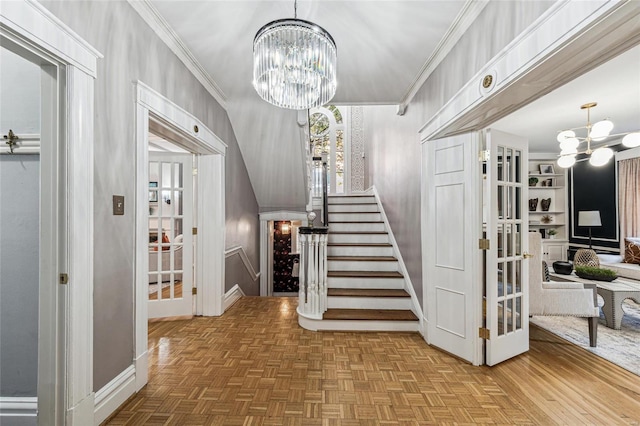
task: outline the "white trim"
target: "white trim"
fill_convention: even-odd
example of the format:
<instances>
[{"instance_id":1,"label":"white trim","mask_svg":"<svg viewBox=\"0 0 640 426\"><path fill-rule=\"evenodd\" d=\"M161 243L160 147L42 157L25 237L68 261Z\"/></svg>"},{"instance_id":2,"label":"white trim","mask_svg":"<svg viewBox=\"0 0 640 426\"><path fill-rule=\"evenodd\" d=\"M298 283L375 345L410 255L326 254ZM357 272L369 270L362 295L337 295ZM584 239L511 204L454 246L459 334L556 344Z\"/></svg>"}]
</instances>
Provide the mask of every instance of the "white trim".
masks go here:
<instances>
[{"instance_id":1,"label":"white trim","mask_svg":"<svg viewBox=\"0 0 640 426\"><path fill-rule=\"evenodd\" d=\"M402 257L399 247L395 238L387 216L380 198L379 193L375 185L372 185L370 189L375 198L377 204L386 229L387 230L389 239L394 249L394 254L398 261L400 271L404 277L405 287L404 289L410 294L412 302L414 315L415 313L418 318L420 323L417 330L422 330L424 326L424 315L416 294L410 277Z\"/></svg>"},{"instance_id":2,"label":"white trim","mask_svg":"<svg viewBox=\"0 0 640 426\"><path fill-rule=\"evenodd\" d=\"M239 255L247 271L250 275L253 281L257 280L260 276L260 272L256 272L251 263L246 253L246 252L242 246L238 245L225 250L225 259L235 254Z\"/></svg>"},{"instance_id":3,"label":"white trim","mask_svg":"<svg viewBox=\"0 0 640 426\"><path fill-rule=\"evenodd\" d=\"M226 96L214 80L199 62L178 35L161 15L149 0L127 0L133 9L134 9L159 37L183 63L200 83L203 85L207 92L213 96L223 109L227 110L227 100Z\"/></svg>"},{"instance_id":4,"label":"white trim","mask_svg":"<svg viewBox=\"0 0 640 426\"><path fill-rule=\"evenodd\" d=\"M610 0L603 2L586 2L574 0L556 2L548 10L504 48L478 72L433 116L419 130L422 141L430 140L481 129L609 59L637 43L639 38L634 20L640 13L640 3ZM479 83L486 74L495 70L497 76L496 87L490 94L483 94L479 89Z\"/></svg>"},{"instance_id":5,"label":"white trim","mask_svg":"<svg viewBox=\"0 0 640 426\"><path fill-rule=\"evenodd\" d=\"M95 393L94 425L99 425L121 406L128 398L136 392L135 384L136 380L135 376L136 372L134 365L131 365L102 388Z\"/></svg>"},{"instance_id":6,"label":"white trim","mask_svg":"<svg viewBox=\"0 0 640 426\"><path fill-rule=\"evenodd\" d=\"M636 147L634 148L621 151L615 153L615 158L616 162L629 159L634 158L640 157L640 147Z\"/></svg>"},{"instance_id":7,"label":"white trim","mask_svg":"<svg viewBox=\"0 0 640 426\"><path fill-rule=\"evenodd\" d=\"M215 153L225 155L227 147L225 143L200 120L179 106L144 83L138 81L135 82L137 103L152 111L154 115L158 118L160 123L173 131L176 131L188 139L188 143L185 147L193 152L205 154L213 154ZM198 131L196 133L194 125L198 127Z\"/></svg>"},{"instance_id":8,"label":"white trim","mask_svg":"<svg viewBox=\"0 0 640 426\"><path fill-rule=\"evenodd\" d=\"M22 1L12 1L2 2L2 11L0 15L0 28L18 36L30 46L54 56L62 62L77 67L93 78L97 78L97 60L104 56L94 48L37 1L33 0L26 0Z\"/></svg>"},{"instance_id":9,"label":"white trim","mask_svg":"<svg viewBox=\"0 0 640 426\"><path fill-rule=\"evenodd\" d=\"M268 222L276 220L301 220L304 226L308 226L307 212L285 211L280 211L265 212L259 214L260 222L260 296L271 296L273 288L270 284L272 278L271 269L271 265L269 261L269 229Z\"/></svg>"},{"instance_id":10,"label":"white trim","mask_svg":"<svg viewBox=\"0 0 640 426\"><path fill-rule=\"evenodd\" d=\"M418 74L410 86L399 105L399 109L403 112L429 77L446 57L471 25L477 18L489 2L489 0L467 0L465 4L447 31L422 67Z\"/></svg>"},{"instance_id":11,"label":"white trim","mask_svg":"<svg viewBox=\"0 0 640 426\"><path fill-rule=\"evenodd\" d=\"M12 149L14 149L13 153L11 151L9 147L6 143L5 139L0 139L0 155L9 154L36 154L40 154L40 134L18 134L19 139L17 141L17 145Z\"/></svg>"},{"instance_id":12,"label":"white trim","mask_svg":"<svg viewBox=\"0 0 640 426\"><path fill-rule=\"evenodd\" d=\"M245 296L245 294L238 284L235 284L230 290L225 293L223 305L223 311L225 311L236 302L236 301Z\"/></svg>"},{"instance_id":13,"label":"white trim","mask_svg":"<svg viewBox=\"0 0 640 426\"><path fill-rule=\"evenodd\" d=\"M0 397L0 418L4 418L6 420L0 421L2 423L13 417L37 417L37 397Z\"/></svg>"},{"instance_id":14,"label":"white trim","mask_svg":"<svg viewBox=\"0 0 640 426\"><path fill-rule=\"evenodd\" d=\"M179 137L184 147L197 154L197 225L198 231L195 257L196 261L195 280L199 290L196 302L196 315L221 315L224 295L225 195L225 162L226 144L194 116L140 81L134 83L136 110L135 140L136 144L135 247L135 337L136 389L142 388L148 379L148 236L148 140L150 119L154 121ZM194 126L198 127L197 133Z\"/></svg>"}]
</instances>

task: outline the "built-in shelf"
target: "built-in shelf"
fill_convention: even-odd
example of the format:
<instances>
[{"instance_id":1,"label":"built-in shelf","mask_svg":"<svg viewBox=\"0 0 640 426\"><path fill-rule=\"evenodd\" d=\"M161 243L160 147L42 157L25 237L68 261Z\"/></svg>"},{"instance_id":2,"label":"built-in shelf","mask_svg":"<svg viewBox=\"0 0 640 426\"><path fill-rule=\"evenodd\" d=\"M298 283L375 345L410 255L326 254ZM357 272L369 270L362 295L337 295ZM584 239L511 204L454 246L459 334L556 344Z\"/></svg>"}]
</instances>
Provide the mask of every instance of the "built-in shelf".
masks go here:
<instances>
[{"instance_id":1,"label":"built-in shelf","mask_svg":"<svg viewBox=\"0 0 640 426\"><path fill-rule=\"evenodd\" d=\"M529 189L534 190L543 190L558 189L562 189L565 187L557 186L534 186L536 187L529 186Z\"/></svg>"}]
</instances>

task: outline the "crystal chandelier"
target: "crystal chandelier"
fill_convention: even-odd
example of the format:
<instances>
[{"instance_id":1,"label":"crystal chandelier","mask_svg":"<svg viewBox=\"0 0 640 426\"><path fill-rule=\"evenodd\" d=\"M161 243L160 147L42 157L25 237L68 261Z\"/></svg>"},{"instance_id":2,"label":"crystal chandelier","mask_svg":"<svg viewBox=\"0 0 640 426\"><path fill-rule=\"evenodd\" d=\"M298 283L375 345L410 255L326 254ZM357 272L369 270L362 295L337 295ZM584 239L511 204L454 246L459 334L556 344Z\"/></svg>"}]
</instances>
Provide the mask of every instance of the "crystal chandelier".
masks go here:
<instances>
[{"instance_id":1,"label":"crystal chandelier","mask_svg":"<svg viewBox=\"0 0 640 426\"><path fill-rule=\"evenodd\" d=\"M334 40L328 32L319 26L308 21L297 19L297 0L294 4L294 19L283 19L270 22L258 31L253 41L253 85L260 97L271 104L284 108L299 110L322 106L332 99L336 90L336 68L337 50Z\"/></svg>"},{"instance_id":2,"label":"crystal chandelier","mask_svg":"<svg viewBox=\"0 0 640 426\"><path fill-rule=\"evenodd\" d=\"M614 126L612 122L607 119L591 124L590 119L590 109L598 105L595 101L583 105L579 108L587 110L587 122L586 126L563 131L559 132L557 139L560 144L561 153L557 163L560 167L565 168L571 167L576 163L576 154L585 154L590 156L589 163L594 166L602 166L608 162L614 155L613 150L606 145L592 150L591 142L598 142L610 137L625 135L621 143L628 148L640 146L640 132L635 132L616 134L610 134ZM577 137L574 130L585 129L587 132L586 137ZM579 145L586 141L586 149L581 151L578 150Z\"/></svg>"}]
</instances>

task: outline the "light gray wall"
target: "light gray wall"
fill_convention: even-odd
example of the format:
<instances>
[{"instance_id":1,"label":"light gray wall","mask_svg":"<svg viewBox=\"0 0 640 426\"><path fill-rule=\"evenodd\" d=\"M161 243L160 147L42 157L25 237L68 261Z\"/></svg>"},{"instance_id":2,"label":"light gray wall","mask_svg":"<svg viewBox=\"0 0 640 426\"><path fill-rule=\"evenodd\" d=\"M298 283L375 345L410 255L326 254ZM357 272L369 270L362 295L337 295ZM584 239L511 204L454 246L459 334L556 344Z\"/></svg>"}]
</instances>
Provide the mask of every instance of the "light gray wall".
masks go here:
<instances>
[{"instance_id":1,"label":"light gray wall","mask_svg":"<svg viewBox=\"0 0 640 426\"><path fill-rule=\"evenodd\" d=\"M377 106L365 107L365 150L367 154L368 182L377 188L416 293L422 305L421 228L420 184L421 174L421 154L418 130L477 72L502 49L555 2L549 1L515 1L490 2L449 54L431 75L408 106L404 116L395 116L395 107Z\"/></svg>"},{"instance_id":2,"label":"light gray wall","mask_svg":"<svg viewBox=\"0 0 640 426\"><path fill-rule=\"evenodd\" d=\"M0 154L0 396L37 396L38 324L39 258L39 187L40 165L39 155ZM17 134L38 134L40 130L40 68L3 48L0 48L0 131L4 136L10 128Z\"/></svg>"},{"instance_id":3,"label":"light gray wall","mask_svg":"<svg viewBox=\"0 0 640 426\"><path fill-rule=\"evenodd\" d=\"M39 155L0 155L0 350L0 396L37 396L38 324L39 258Z\"/></svg>"},{"instance_id":4,"label":"light gray wall","mask_svg":"<svg viewBox=\"0 0 640 426\"><path fill-rule=\"evenodd\" d=\"M226 157L227 223L241 222L243 227L229 226L226 233L227 247L234 242L244 243L254 265L258 266L258 211L254 193L248 181L246 168L237 148L237 142L226 112L192 75L180 61L125 1L97 2L91 1L58 2L44 1L46 7L105 56L98 63L98 77L95 83L95 151L94 316L94 390L100 389L132 363L134 347L133 324L134 231L135 147L133 142L135 133L133 81L140 80L197 117L229 146ZM111 210L111 198L113 194L125 195L125 216L113 216Z\"/></svg>"}]
</instances>

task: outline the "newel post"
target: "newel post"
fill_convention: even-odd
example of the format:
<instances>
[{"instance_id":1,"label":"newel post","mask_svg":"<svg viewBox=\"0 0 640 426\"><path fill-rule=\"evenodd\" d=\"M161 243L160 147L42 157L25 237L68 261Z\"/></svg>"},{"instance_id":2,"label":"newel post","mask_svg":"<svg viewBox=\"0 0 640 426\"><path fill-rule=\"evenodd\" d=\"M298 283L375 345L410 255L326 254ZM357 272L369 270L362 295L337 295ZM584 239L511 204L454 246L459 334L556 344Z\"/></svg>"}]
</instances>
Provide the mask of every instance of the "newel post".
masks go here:
<instances>
[{"instance_id":1,"label":"newel post","mask_svg":"<svg viewBox=\"0 0 640 426\"><path fill-rule=\"evenodd\" d=\"M305 317L313 319L322 319L322 315L327 309L327 251L328 227L300 227L299 234L301 248L300 255L299 294L299 302L297 310L298 314Z\"/></svg>"}]
</instances>

